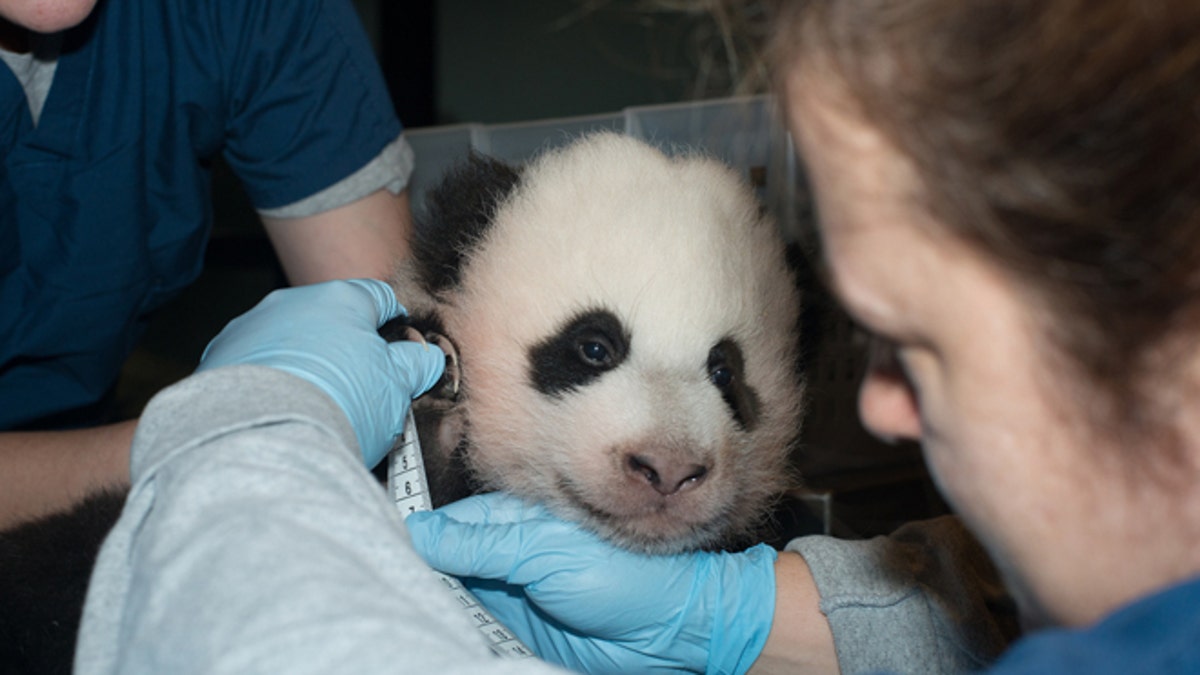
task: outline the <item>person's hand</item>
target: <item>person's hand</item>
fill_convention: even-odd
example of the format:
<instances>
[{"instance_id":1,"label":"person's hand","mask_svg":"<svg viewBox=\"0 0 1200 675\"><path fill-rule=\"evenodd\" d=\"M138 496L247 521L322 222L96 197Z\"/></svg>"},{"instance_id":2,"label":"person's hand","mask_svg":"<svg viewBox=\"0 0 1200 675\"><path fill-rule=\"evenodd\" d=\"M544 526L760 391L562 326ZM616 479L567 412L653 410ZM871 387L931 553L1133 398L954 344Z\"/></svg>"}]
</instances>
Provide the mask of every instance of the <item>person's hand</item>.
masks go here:
<instances>
[{"instance_id":1,"label":"person's hand","mask_svg":"<svg viewBox=\"0 0 1200 675\"><path fill-rule=\"evenodd\" d=\"M248 312L230 322L207 346L197 371L238 364L257 364L290 372L318 386L340 406L355 429L363 459L369 469L378 463L390 448L394 437L402 431L411 400L435 384L445 368L445 354L435 346L406 341L387 343L376 331L385 322L404 313L390 286L376 279L329 282L274 291Z\"/></svg>"},{"instance_id":2,"label":"person's hand","mask_svg":"<svg viewBox=\"0 0 1200 675\"><path fill-rule=\"evenodd\" d=\"M715 673L744 673L760 654L772 624L775 600L774 550L763 544L741 553L698 552L668 556L647 556L618 549L576 526L552 516L544 508L498 493L468 498L435 511L413 513L406 519L415 548L433 567L460 577L499 621L512 630L544 659L583 672L622 673L667 670Z\"/></svg>"}]
</instances>

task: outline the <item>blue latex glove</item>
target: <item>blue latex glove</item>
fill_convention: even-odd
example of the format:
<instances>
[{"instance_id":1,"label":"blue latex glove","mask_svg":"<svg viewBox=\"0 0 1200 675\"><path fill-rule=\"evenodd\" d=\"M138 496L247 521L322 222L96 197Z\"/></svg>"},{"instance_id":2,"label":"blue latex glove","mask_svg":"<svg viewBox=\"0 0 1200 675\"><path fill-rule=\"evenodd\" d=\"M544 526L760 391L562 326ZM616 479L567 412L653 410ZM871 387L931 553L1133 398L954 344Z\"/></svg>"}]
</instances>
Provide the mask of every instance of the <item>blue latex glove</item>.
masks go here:
<instances>
[{"instance_id":1,"label":"blue latex glove","mask_svg":"<svg viewBox=\"0 0 1200 675\"><path fill-rule=\"evenodd\" d=\"M257 306L228 324L207 346L197 371L238 364L257 364L290 372L318 386L342 408L355 430L365 465L370 469L382 459L402 429L412 400L435 384L445 368L445 354L436 346L404 341L388 344L376 331L384 322L404 313L390 286L378 280L335 281L280 290L267 295Z\"/></svg>"},{"instance_id":2,"label":"blue latex glove","mask_svg":"<svg viewBox=\"0 0 1200 675\"><path fill-rule=\"evenodd\" d=\"M701 552L667 556L644 556L617 548L536 506L501 493L472 497L431 512L416 512L406 519L415 548L433 567L460 577L490 611L545 660L584 672L619 673L680 670L711 673L745 673L761 652L772 624L775 601L774 550L764 544L737 554Z\"/></svg>"}]
</instances>

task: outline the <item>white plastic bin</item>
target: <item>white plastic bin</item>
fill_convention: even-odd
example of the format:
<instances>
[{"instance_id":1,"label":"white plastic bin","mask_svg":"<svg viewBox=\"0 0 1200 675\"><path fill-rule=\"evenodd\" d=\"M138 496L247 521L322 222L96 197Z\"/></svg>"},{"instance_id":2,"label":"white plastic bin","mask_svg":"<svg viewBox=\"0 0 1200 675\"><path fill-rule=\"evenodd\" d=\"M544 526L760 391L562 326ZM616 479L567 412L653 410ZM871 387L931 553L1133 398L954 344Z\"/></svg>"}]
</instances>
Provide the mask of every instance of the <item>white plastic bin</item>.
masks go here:
<instances>
[{"instance_id":1,"label":"white plastic bin","mask_svg":"<svg viewBox=\"0 0 1200 675\"><path fill-rule=\"evenodd\" d=\"M632 107L616 113L494 125L470 124L409 130L406 134L416 153L416 167L409 193L415 209L422 209L425 190L434 185L445 170L472 150L512 163L524 162L541 151L564 144L584 134L600 130L620 131L645 140L670 153L699 151L711 155L740 170L757 191L764 205L776 215L788 241L796 240L795 221L799 212L796 207L798 178L790 140L777 114L773 96L759 96L654 106Z\"/></svg>"}]
</instances>

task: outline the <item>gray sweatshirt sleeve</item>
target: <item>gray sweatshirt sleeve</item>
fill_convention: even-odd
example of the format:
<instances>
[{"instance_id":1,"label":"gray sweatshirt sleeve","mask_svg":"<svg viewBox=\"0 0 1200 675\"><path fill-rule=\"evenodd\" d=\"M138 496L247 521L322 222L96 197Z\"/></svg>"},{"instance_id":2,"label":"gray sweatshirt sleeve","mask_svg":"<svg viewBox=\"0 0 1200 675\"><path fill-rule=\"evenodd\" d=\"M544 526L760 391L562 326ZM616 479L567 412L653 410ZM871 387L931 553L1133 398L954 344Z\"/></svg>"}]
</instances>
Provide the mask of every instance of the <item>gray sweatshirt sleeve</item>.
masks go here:
<instances>
[{"instance_id":1,"label":"gray sweatshirt sleeve","mask_svg":"<svg viewBox=\"0 0 1200 675\"><path fill-rule=\"evenodd\" d=\"M802 554L811 570L821 597L821 609L831 625L842 675L882 672L908 674L962 673L980 669L995 659L1018 633L1017 613L986 553L956 517L945 517L906 525L887 537L850 541L821 536L802 537L789 543L787 549Z\"/></svg>"},{"instance_id":2,"label":"gray sweatshirt sleeve","mask_svg":"<svg viewBox=\"0 0 1200 675\"><path fill-rule=\"evenodd\" d=\"M412 549L401 517L373 477L362 467L353 432L343 414L321 390L292 375L260 366L235 366L194 375L155 397L140 421L132 449L132 491L121 518L103 545L90 585L76 655L76 673L413 673L554 672L542 662L501 660L492 656L483 638Z\"/></svg>"}]
</instances>

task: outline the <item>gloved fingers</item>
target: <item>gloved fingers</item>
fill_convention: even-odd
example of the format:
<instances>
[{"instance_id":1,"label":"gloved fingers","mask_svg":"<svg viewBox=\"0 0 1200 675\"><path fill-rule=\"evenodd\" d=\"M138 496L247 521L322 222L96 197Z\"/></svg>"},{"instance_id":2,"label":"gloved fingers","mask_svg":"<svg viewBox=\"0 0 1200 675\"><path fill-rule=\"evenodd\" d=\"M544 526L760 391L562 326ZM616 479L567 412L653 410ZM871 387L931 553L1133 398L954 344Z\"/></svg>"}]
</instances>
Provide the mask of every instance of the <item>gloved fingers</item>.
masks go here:
<instances>
[{"instance_id":1,"label":"gloved fingers","mask_svg":"<svg viewBox=\"0 0 1200 675\"><path fill-rule=\"evenodd\" d=\"M527 598L522 588L499 581L464 578L462 583L497 620L537 653L542 659L579 672L607 672L616 673L635 672L637 668L619 667L611 651L619 655L623 651L621 647L603 640L582 634L541 610Z\"/></svg>"},{"instance_id":2,"label":"gloved fingers","mask_svg":"<svg viewBox=\"0 0 1200 675\"><path fill-rule=\"evenodd\" d=\"M206 347L201 357L199 371L224 365L259 361L262 352L278 351L282 344L306 344L314 322L324 323L336 316L352 325L367 325L374 329L386 321L406 312L389 285L381 281L369 279L358 279L346 281L333 281L273 291L263 298L254 308L229 322Z\"/></svg>"},{"instance_id":3,"label":"gloved fingers","mask_svg":"<svg viewBox=\"0 0 1200 675\"><path fill-rule=\"evenodd\" d=\"M539 625L541 618L520 587L499 580L464 577L459 580L492 615L500 623L514 632L523 641L535 648L545 628Z\"/></svg>"},{"instance_id":4,"label":"gloved fingers","mask_svg":"<svg viewBox=\"0 0 1200 675\"><path fill-rule=\"evenodd\" d=\"M415 549L434 567L455 576L495 579L526 587L544 582L550 576L570 576L577 568L592 566L594 549L599 548L602 555L611 555L612 551L594 536L575 525L554 517L540 505L526 503L507 495L493 493L468 498L432 512L419 512L410 515L407 520Z\"/></svg>"},{"instance_id":5,"label":"gloved fingers","mask_svg":"<svg viewBox=\"0 0 1200 675\"><path fill-rule=\"evenodd\" d=\"M518 587L498 581L465 578L462 583L496 619L536 652L541 659L576 672L616 674L647 671L647 662L654 662L657 670L680 672L687 670L668 656L656 656L648 657L620 640L610 640L582 625L569 625L541 609ZM588 600L577 598L586 607ZM607 612L607 608L594 611Z\"/></svg>"},{"instance_id":6,"label":"gloved fingers","mask_svg":"<svg viewBox=\"0 0 1200 675\"><path fill-rule=\"evenodd\" d=\"M388 321L398 316L404 315L408 312L399 302L392 287L385 282L375 279L350 279L348 283L364 291L369 297L377 315L375 327L378 328Z\"/></svg>"},{"instance_id":7,"label":"gloved fingers","mask_svg":"<svg viewBox=\"0 0 1200 675\"><path fill-rule=\"evenodd\" d=\"M435 345L403 341L387 343L388 355L395 375L400 382L407 386L411 398L415 398L428 390L438 382L445 369L446 357L443 351Z\"/></svg>"},{"instance_id":8,"label":"gloved fingers","mask_svg":"<svg viewBox=\"0 0 1200 675\"><path fill-rule=\"evenodd\" d=\"M617 549L577 525L555 517L539 505L524 503L505 495L485 495L470 498L435 511L411 514L407 520L415 549L434 567L455 576L497 579L525 587L527 593L548 611L557 612L555 605L577 583L595 583L599 580L622 581L621 570L655 564L656 560ZM465 521L456 519L455 514L465 514ZM633 588L643 582L633 579ZM611 588L602 592L611 596Z\"/></svg>"},{"instance_id":9,"label":"gloved fingers","mask_svg":"<svg viewBox=\"0 0 1200 675\"><path fill-rule=\"evenodd\" d=\"M435 568L460 577L478 577L522 584L529 581L510 578L523 555L525 546L532 538L528 529L541 521L554 522L542 505L528 503L504 492L492 492L463 499L430 512L418 512L409 515L406 521L416 550Z\"/></svg>"},{"instance_id":10,"label":"gloved fingers","mask_svg":"<svg viewBox=\"0 0 1200 675\"><path fill-rule=\"evenodd\" d=\"M460 523L489 524L514 523L548 517L548 512L541 505L525 501L508 493L498 491L484 494L471 496L439 508L439 512Z\"/></svg>"},{"instance_id":11,"label":"gloved fingers","mask_svg":"<svg viewBox=\"0 0 1200 675\"><path fill-rule=\"evenodd\" d=\"M511 579L514 569L522 558L522 535L519 524L476 524L459 522L438 511L412 513L406 520L414 548L434 568L455 576L502 580L520 585L526 580Z\"/></svg>"}]
</instances>

